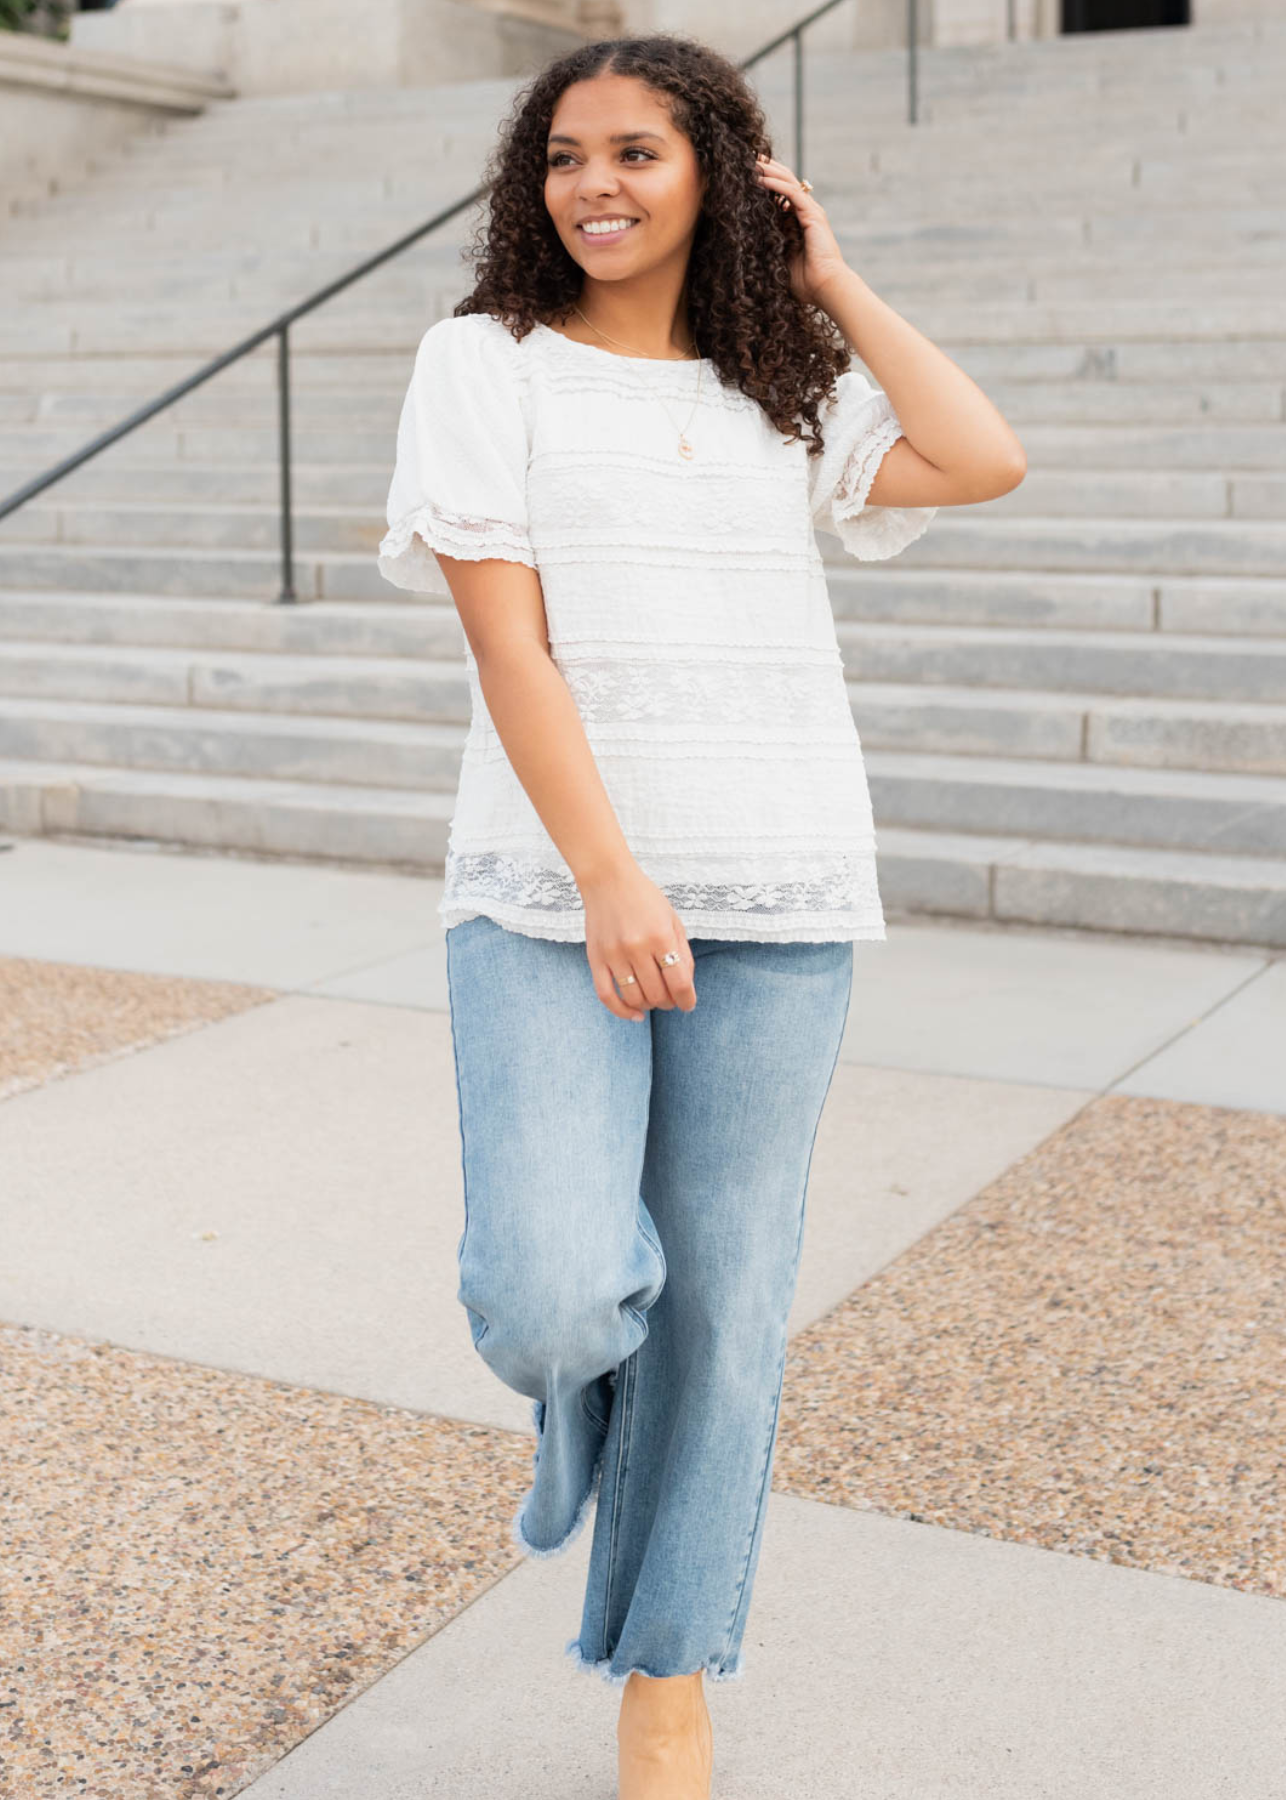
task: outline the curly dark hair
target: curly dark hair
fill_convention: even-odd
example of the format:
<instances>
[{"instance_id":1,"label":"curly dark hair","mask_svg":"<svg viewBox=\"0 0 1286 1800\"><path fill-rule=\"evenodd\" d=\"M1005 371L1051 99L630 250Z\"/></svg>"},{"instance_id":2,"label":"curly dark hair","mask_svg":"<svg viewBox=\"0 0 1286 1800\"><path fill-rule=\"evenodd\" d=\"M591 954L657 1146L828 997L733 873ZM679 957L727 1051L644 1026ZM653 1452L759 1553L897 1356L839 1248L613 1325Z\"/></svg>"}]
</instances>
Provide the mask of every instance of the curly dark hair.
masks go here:
<instances>
[{"instance_id":1,"label":"curly dark hair","mask_svg":"<svg viewBox=\"0 0 1286 1800\"><path fill-rule=\"evenodd\" d=\"M635 77L667 101L672 122L691 141L706 187L687 267L687 311L692 334L724 384L738 386L790 439L805 439L801 424L812 428L808 455L821 454L820 405L835 393L835 377L851 363L848 344L824 311L798 300L790 286L789 263L804 237L796 216L755 180L756 156L772 151L762 107L739 69L712 48L689 36L667 33L592 41L551 62L517 93L484 170L489 208L466 255L477 264L473 291L453 308L453 316L484 312L503 321L519 341L536 325L564 315L580 293L585 274L558 237L544 200L548 132L558 99L569 85L605 72Z\"/></svg>"}]
</instances>

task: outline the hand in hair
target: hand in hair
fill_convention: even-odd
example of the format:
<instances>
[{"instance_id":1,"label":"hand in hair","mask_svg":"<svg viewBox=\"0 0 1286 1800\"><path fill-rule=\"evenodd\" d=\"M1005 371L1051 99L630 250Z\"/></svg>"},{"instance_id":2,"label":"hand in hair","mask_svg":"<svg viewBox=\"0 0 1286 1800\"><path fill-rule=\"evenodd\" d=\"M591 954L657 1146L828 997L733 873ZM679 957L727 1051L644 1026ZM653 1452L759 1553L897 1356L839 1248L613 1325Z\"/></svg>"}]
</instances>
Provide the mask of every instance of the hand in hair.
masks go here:
<instances>
[{"instance_id":1,"label":"hand in hair","mask_svg":"<svg viewBox=\"0 0 1286 1800\"><path fill-rule=\"evenodd\" d=\"M815 294L827 279L848 267L823 208L787 165L762 153L756 158L756 176L764 187L774 194L783 211L793 209L802 233L802 246L790 260L791 289L796 298L805 303L813 303Z\"/></svg>"}]
</instances>

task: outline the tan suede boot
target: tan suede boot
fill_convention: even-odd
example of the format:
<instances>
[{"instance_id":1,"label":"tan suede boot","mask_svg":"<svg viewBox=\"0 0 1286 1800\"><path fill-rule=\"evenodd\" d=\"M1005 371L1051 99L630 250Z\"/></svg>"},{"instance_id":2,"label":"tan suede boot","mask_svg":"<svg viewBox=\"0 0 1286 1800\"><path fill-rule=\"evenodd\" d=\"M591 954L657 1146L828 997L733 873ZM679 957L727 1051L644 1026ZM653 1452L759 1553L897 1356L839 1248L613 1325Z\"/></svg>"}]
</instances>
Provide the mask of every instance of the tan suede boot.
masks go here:
<instances>
[{"instance_id":1,"label":"tan suede boot","mask_svg":"<svg viewBox=\"0 0 1286 1800\"><path fill-rule=\"evenodd\" d=\"M618 1752L618 1800L710 1800L713 1771L713 1732L704 1692L704 1670L689 1675L657 1678L633 1672L625 1685L617 1728Z\"/></svg>"}]
</instances>

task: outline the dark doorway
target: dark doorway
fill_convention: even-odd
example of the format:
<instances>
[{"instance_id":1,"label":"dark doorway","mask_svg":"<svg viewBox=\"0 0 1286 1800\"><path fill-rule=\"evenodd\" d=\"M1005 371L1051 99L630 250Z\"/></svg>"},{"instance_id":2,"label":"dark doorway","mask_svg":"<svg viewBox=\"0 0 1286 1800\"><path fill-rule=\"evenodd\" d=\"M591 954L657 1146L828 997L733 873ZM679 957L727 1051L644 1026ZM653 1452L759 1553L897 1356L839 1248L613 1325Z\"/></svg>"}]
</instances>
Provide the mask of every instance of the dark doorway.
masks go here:
<instances>
[{"instance_id":1,"label":"dark doorway","mask_svg":"<svg viewBox=\"0 0 1286 1800\"><path fill-rule=\"evenodd\" d=\"M1066 33L1118 29L1133 29L1157 26L1186 26L1191 23L1190 0L1062 0L1061 32Z\"/></svg>"}]
</instances>

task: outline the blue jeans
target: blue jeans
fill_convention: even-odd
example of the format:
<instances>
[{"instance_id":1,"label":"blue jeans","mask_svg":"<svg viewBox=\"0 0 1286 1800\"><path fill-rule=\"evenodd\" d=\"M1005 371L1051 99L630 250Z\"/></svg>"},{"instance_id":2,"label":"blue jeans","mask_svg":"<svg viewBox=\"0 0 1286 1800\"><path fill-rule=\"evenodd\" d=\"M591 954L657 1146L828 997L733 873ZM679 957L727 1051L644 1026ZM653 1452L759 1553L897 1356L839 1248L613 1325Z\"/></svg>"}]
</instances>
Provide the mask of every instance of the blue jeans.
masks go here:
<instances>
[{"instance_id":1,"label":"blue jeans","mask_svg":"<svg viewBox=\"0 0 1286 1800\"><path fill-rule=\"evenodd\" d=\"M463 1159L465 1223L458 1247L459 1289L476 1350L504 1384L534 1400L534 1480L512 1522L512 1538L529 1556L555 1556L575 1539L598 1498L580 1633L566 1645L574 1662L621 1686L631 1672L735 1679L764 1525L813 1143L847 1018L853 967L853 942L690 940L697 1002L693 1011L653 1009L640 1022L613 1016L597 997L584 944L523 935L480 915L447 929L447 965Z\"/></svg>"}]
</instances>

